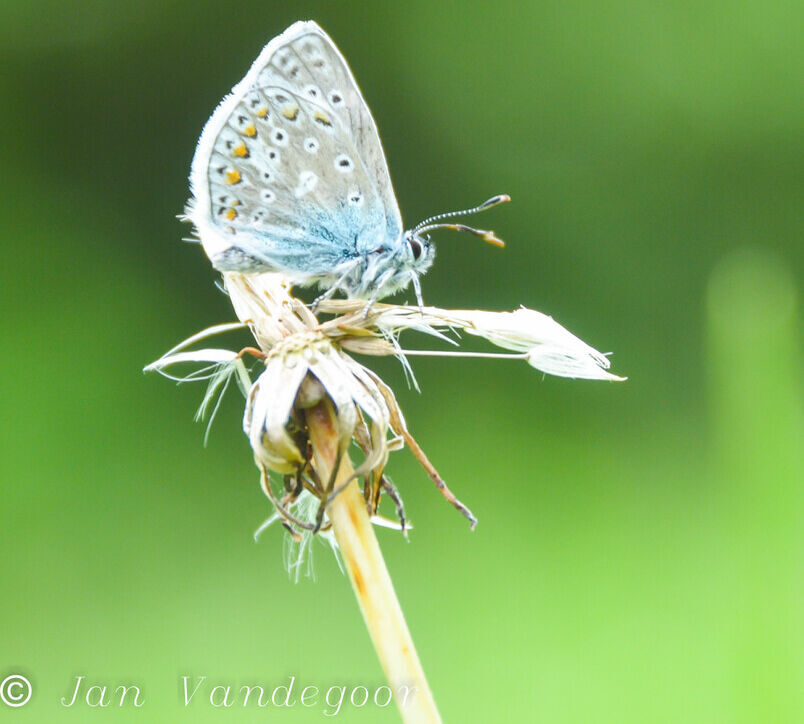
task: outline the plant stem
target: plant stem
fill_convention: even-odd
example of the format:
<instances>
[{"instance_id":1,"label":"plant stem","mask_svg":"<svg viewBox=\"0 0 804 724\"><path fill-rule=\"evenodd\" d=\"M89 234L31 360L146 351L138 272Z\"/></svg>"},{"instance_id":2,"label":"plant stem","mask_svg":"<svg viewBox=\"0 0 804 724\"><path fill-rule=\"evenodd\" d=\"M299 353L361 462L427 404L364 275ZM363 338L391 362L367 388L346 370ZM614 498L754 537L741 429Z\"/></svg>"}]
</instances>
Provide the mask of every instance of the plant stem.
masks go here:
<instances>
[{"instance_id":1,"label":"plant stem","mask_svg":"<svg viewBox=\"0 0 804 724\"><path fill-rule=\"evenodd\" d=\"M328 515L366 624L404 722L429 723L441 720L397 598L375 534L367 513L366 503L356 480L352 480L327 506ZM313 452L313 464L320 480L329 480L337 459L339 439L337 418L331 402L328 398L307 411L306 415ZM338 489L350 478L354 471L348 455L343 454L333 489Z\"/></svg>"}]
</instances>

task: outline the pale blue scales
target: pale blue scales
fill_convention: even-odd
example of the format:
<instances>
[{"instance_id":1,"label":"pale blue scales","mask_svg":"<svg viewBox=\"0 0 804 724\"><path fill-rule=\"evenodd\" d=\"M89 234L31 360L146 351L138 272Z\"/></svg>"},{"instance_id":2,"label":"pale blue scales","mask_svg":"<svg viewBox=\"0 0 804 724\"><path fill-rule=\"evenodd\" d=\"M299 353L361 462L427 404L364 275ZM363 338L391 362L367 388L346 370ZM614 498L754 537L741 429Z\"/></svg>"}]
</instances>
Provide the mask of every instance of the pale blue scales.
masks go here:
<instances>
[{"instance_id":1,"label":"pale blue scales","mask_svg":"<svg viewBox=\"0 0 804 724\"><path fill-rule=\"evenodd\" d=\"M499 241L490 233L458 225L423 223L405 232L376 125L346 62L328 35L315 22L297 22L265 47L244 78L220 104L204 128L194 156L190 180L192 195L187 212L213 265L221 271L280 271L298 285L319 284L327 297L340 290L348 296L375 300L413 283L421 305L418 277L430 267L435 252L425 232L444 227L472 231L493 242ZM477 209L486 208L508 197L496 197Z\"/></svg>"}]
</instances>

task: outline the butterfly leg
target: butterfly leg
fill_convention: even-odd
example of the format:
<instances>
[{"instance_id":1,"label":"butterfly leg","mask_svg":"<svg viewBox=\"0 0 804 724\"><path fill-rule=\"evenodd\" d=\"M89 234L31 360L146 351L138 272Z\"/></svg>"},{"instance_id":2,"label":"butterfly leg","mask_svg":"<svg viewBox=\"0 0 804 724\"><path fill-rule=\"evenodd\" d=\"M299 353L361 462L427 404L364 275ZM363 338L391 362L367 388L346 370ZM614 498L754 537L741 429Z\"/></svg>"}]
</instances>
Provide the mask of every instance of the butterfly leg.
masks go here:
<instances>
[{"instance_id":1,"label":"butterfly leg","mask_svg":"<svg viewBox=\"0 0 804 724\"><path fill-rule=\"evenodd\" d=\"M395 272L393 269L389 269L378 278L375 284L375 290L369 299L362 312L362 320L366 319L372 307L378 300L387 282L393 277Z\"/></svg>"},{"instance_id":2,"label":"butterfly leg","mask_svg":"<svg viewBox=\"0 0 804 724\"><path fill-rule=\"evenodd\" d=\"M312 312L315 313L320 303L329 299L337 292L338 288L338 282L329 289L314 299L314 300L310 306Z\"/></svg>"},{"instance_id":3,"label":"butterfly leg","mask_svg":"<svg viewBox=\"0 0 804 724\"><path fill-rule=\"evenodd\" d=\"M335 293L339 290L348 277L360 263L360 260L358 259L348 265L348 266L344 272L332 286L328 290L317 297L311 304L311 311L315 313L319 304L333 297Z\"/></svg>"},{"instance_id":4,"label":"butterfly leg","mask_svg":"<svg viewBox=\"0 0 804 724\"><path fill-rule=\"evenodd\" d=\"M423 306L424 307L421 288L420 282L417 274L415 272L411 274L411 281L413 285L419 308L421 315L424 316Z\"/></svg>"}]
</instances>

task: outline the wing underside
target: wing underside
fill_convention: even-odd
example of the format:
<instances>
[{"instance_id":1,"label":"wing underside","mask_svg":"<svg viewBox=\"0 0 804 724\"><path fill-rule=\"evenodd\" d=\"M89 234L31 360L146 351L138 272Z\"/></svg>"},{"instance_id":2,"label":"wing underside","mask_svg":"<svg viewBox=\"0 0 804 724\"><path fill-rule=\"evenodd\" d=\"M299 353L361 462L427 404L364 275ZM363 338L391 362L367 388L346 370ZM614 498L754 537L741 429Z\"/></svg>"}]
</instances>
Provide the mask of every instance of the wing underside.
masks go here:
<instances>
[{"instance_id":1,"label":"wing underside","mask_svg":"<svg viewBox=\"0 0 804 724\"><path fill-rule=\"evenodd\" d=\"M192 183L195 200L190 214L218 269L228 265L285 270L313 277L332 272L333 267L381 246L397 243L403 229L380 140L373 119L346 63L327 35L314 23L297 23L267 46L245 78L214 113L202 135L193 164ZM207 246L205 232L216 237Z\"/></svg>"}]
</instances>

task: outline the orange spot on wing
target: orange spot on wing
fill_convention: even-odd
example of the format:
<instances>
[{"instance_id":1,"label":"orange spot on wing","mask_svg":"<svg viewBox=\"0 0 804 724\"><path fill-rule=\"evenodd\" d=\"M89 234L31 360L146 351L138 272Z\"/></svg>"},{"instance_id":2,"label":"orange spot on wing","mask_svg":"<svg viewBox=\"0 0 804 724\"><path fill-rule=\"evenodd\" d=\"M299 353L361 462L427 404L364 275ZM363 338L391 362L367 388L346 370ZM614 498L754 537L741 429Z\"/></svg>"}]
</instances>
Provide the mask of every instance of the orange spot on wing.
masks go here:
<instances>
[{"instance_id":1,"label":"orange spot on wing","mask_svg":"<svg viewBox=\"0 0 804 724\"><path fill-rule=\"evenodd\" d=\"M257 117L262 118L263 118L267 117L268 113L268 108L264 106L263 105L256 113Z\"/></svg>"},{"instance_id":2,"label":"orange spot on wing","mask_svg":"<svg viewBox=\"0 0 804 724\"><path fill-rule=\"evenodd\" d=\"M252 124L245 128L243 132L246 136L251 137L257 136L256 135L256 130L255 126Z\"/></svg>"},{"instance_id":3,"label":"orange spot on wing","mask_svg":"<svg viewBox=\"0 0 804 724\"><path fill-rule=\"evenodd\" d=\"M290 106L283 109L283 115L287 118L292 121L296 120L299 110L298 106Z\"/></svg>"},{"instance_id":4,"label":"orange spot on wing","mask_svg":"<svg viewBox=\"0 0 804 724\"><path fill-rule=\"evenodd\" d=\"M237 169L233 169L226 172L226 182L229 184L235 184L241 181L241 174Z\"/></svg>"},{"instance_id":5,"label":"orange spot on wing","mask_svg":"<svg viewBox=\"0 0 804 724\"><path fill-rule=\"evenodd\" d=\"M225 216L230 221L235 219L237 215L237 214L234 208L231 208L226 211Z\"/></svg>"},{"instance_id":6,"label":"orange spot on wing","mask_svg":"<svg viewBox=\"0 0 804 724\"><path fill-rule=\"evenodd\" d=\"M239 145L235 146L232 152L235 156L242 157L247 157L249 154L245 143L240 143Z\"/></svg>"},{"instance_id":7,"label":"orange spot on wing","mask_svg":"<svg viewBox=\"0 0 804 724\"><path fill-rule=\"evenodd\" d=\"M331 122L329 118L325 114L320 111L316 111L314 115L315 120L327 126L331 126Z\"/></svg>"}]
</instances>

